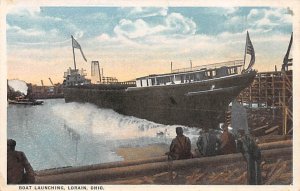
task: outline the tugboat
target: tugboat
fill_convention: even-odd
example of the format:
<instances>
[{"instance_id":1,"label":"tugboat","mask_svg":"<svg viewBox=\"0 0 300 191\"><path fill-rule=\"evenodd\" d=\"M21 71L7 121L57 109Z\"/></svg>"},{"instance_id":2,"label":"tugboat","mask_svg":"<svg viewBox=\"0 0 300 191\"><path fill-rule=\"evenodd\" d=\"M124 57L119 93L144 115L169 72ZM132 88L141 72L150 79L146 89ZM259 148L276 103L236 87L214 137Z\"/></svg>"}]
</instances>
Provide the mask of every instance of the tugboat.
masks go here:
<instances>
[{"instance_id":1,"label":"tugboat","mask_svg":"<svg viewBox=\"0 0 300 191\"><path fill-rule=\"evenodd\" d=\"M23 96L18 96L20 97L16 97L15 100L12 100L8 99L8 103L11 104L29 105L41 105L45 102L44 101L31 99L26 98Z\"/></svg>"}]
</instances>

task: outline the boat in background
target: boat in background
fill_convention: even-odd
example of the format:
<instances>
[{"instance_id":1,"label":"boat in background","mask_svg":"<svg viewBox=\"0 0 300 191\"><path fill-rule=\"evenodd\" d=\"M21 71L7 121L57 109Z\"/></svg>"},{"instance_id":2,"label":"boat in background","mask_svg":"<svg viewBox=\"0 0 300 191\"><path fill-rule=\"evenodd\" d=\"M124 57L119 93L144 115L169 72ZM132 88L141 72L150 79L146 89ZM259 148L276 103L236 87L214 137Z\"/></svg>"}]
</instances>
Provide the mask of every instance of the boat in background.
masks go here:
<instances>
[{"instance_id":1,"label":"boat in background","mask_svg":"<svg viewBox=\"0 0 300 191\"><path fill-rule=\"evenodd\" d=\"M15 100L12 100L8 99L8 103L11 104L27 105L41 105L45 102L44 101L32 99L29 99L22 96L18 97L16 97Z\"/></svg>"}]
</instances>

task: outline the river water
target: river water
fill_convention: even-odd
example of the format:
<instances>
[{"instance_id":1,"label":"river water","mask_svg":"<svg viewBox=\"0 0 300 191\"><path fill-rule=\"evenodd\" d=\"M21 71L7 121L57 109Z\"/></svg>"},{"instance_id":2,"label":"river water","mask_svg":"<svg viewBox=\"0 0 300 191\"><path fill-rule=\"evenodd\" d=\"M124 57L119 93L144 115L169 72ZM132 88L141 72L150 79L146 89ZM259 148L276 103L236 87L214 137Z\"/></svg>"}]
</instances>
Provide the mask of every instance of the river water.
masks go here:
<instances>
[{"instance_id":1,"label":"river water","mask_svg":"<svg viewBox=\"0 0 300 191\"><path fill-rule=\"evenodd\" d=\"M117 148L124 147L138 147L161 143L170 144L172 139L176 136L175 130L176 126L162 125L134 117L121 115L109 109L102 109L87 103L65 103L63 99L54 99L50 100L44 100L44 105L38 106L8 105L7 133L7 137L17 141L16 150L24 151L28 159L35 170L39 170L53 168L69 166L78 166L111 162L125 160L115 152ZM200 131L195 128L190 128L184 127L184 134L190 137L193 145L196 141ZM157 132L167 132L162 136L158 136Z\"/></svg>"}]
</instances>

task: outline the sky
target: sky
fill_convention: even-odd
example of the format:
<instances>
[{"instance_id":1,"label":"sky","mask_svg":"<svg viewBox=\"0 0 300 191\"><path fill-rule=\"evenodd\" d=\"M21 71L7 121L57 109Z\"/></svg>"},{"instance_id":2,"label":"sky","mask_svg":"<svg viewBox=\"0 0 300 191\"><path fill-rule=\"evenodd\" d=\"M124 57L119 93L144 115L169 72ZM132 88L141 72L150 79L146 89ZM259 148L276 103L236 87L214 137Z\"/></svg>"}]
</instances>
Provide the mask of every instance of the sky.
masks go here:
<instances>
[{"instance_id":1,"label":"sky","mask_svg":"<svg viewBox=\"0 0 300 191\"><path fill-rule=\"evenodd\" d=\"M172 69L189 67L191 59L194 67L196 66L244 58L244 51L247 31L249 31L250 37L255 50L256 60L254 68L260 71L273 71L275 66L280 70L282 61L287 49L293 25L293 11L286 7L26 7L17 6L10 8L6 18L7 36L7 55L8 79L18 79L35 84L41 85L41 79L45 85L50 85L49 76L54 83L63 83L63 74L67 68L74 67L71 40L71 34L78 41L88 61L84 61L79 50L75 49L77 68L85 68L90 79L91 61L98 60L104 71L104 76L117 77L119 81L130 80L146 75L170 72L170 62L174 63Z\"/></svg>"}]
</instances>

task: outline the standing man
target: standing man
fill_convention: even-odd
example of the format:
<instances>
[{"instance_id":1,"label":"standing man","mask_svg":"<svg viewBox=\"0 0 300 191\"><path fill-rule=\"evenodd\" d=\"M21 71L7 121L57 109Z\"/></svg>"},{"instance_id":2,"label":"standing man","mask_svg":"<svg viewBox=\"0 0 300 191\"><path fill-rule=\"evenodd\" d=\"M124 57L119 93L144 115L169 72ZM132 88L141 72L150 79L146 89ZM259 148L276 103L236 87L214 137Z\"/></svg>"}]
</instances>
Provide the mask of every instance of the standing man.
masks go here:
<instances>
[{"instance_id":1,"label":"standing man","mask_svg":"<svg viewBox=\"0 0 300 191\"><path fill-rule=\"evenodd\" d=\"M222 126L223 132L220 139L221 139L220 154L224 154L222 155L234 153L236 152L236 144L235 139L233 134L229 132L227 124L223 124L223 128Z\"/></svg>"},{"instance_id":2,"label":"standing man","mask_svg":"<svg viewBox=\"0 0 300 191\"><path fill-rule=\"evenodd\" d=\"M192 158L191 149L191 142L189 138L184 135L183 136L183 131L182 127L177 127L176 130L176 134L177 134L176 138L173 139L171 144L170 146L170 150L167 154L174 160L176 160L187 159Z\"/></svg>"},{"instance_id":3,"label":"standing man","mask_svg":"<svg viewBox=\"0 0 300 191\"><path fill-rule=\"evenodd\" d=\"M34 172L24 153L20 151L15 151L16 141L11 139L10 139L8 140L7 141L7 184L31 184L35 182Z\"/></svg>"},{"instance_id":4,"label":"standing man","mask_svg":"<svg viewBox=\"0 0 300 191\"><path fill-rule=\"evenodd\" d=\"M238 151L242 153L244 157L247 162L247 183L250 185L260 185L261 183L261 171L260 167L261 161L261 152L254 139L250 134L245 134L245 130L243 129L239 129L238 132L239 132L239 136L237 144Z\"/></svg>"}]
</instances>

